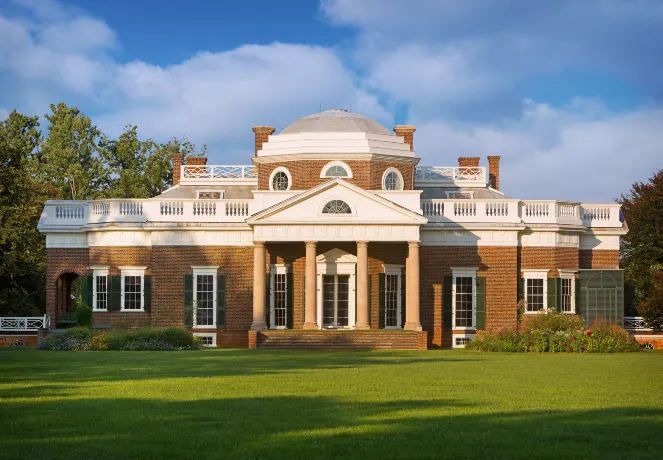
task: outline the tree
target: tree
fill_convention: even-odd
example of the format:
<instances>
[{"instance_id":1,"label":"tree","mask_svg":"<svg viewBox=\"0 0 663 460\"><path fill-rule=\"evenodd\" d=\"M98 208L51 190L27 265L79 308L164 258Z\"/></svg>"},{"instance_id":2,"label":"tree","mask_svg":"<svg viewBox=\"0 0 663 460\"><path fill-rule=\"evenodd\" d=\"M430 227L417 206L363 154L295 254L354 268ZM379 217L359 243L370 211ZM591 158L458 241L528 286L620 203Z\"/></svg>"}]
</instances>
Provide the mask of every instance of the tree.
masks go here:
<instances>
[{"instance_id":1,"label":"tree","mask_svg":"<svg viewBox=\"0 0 663 460\"><path fill-rule=\"evenodd\" d=\"M634 183L630 192L619 198L629 230L627 234L623 236L621 249L622 255L622 262L627 280L635 285L635 301L637 305L651 295L653 276L659 271L663 270L663 170L658 170L647 183Z\"/></svg>"},{"instance_id":2,"label":"tree","mask_svg":"<svg viewBox=\"0 0 663 460\"><path fill-rule=\"evenodd\" d=\"M655 332L659 332L663 330L663 271L658 271L653 277L649 296L645 300L641 302L638 308L639 312L645 320L648 326L652 328Z\"/></svg>"},{"instance_id":3,"label":"tree","mask_svg":"<svg viewBox=\"0 0 663 460\"><path fill-rule=\"evenodd\" d=\"M45 238L36 230L45 200L56 196L57 191L53 188L40 184L35 178L40 166L38 152L41 139L38 117L29 117L13 110L6 120L0 122L0 286L0 315L33 315L43 311L45 292L44 274L46 262L45 251Z\"/></svg>"},{"instance_id":4,"label":"tree","mask_svg":"<svg viewBox=\"0 0 663 460\"><path fill-rule=\"evenodd\" d=\"M48 136L43 143L42 152L44 162L43 175L46 182L58 188L65 199L91 199L102 196L103 192L108 186L109 179L108 171L97 152L97 147L101 134L97 127L92 125L91 119L74 107L69 107L62 102L56 105L50 104L51 114L44 115L49 122Z\"/></svg>"},{"instance_id":5,"label":"tree","mask_svg":"<svg viewBox=\"0 0 663 460\"><path fill-rule=\"evenodd\" d=\"M119 198L149 198L157 195L169 187L172 182L172 173L170 165L170 150L157 144L150 139L140 140L137 133L137 127L129 125L117 140L110 140L104 136L100 144L101 154L109 168L110 180L108 190L103 194L108 197Z\"/></svg>"}]
</instances>

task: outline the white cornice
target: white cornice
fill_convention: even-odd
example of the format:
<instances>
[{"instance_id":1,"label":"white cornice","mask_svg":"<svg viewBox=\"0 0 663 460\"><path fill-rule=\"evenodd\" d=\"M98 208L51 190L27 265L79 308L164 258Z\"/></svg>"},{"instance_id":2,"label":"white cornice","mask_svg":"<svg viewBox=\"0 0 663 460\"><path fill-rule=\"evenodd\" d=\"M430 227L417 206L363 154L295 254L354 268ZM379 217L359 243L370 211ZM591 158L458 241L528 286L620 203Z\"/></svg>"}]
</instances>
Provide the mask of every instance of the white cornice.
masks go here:
<instances>
[{"instance_id":1,"label":"white cornice","mask_svg":"<svg viewBox=\"0 0 663 460\"><path fill-rule=\"evenodd\" d=\"M325 160L329 161L338 160L359 160L370 161L393 162L412 164L415 165L419 163L420 158L395 155L390 155L370 153L320 153L316 154L312 153L304 153L302 154L286 154L258 157L253 157L251 161L255 164L279 163L292 161L311 160Z\"/></svg>"}]
</instances>

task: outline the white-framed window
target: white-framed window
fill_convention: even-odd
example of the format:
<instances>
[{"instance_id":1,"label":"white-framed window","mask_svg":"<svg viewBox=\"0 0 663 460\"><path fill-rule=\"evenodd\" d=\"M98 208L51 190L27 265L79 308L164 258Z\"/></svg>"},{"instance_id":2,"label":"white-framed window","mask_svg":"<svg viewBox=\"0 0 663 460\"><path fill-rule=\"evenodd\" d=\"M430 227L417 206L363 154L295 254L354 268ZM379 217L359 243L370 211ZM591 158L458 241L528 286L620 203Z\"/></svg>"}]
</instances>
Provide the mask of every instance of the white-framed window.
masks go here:
<instances>
[{"instance_id":1,"label":"white-framed window","mask_svg":"<svg viewBox=\"0 0 663 460\"><path fill-rule=\"evenodd\" d=\"M453 337L452 348L464 348L467 343L475 339L475 334L453 334L452 339Z\"/></svg>"},{"instance_id":2,"label":"white-framed window","mask_svg":"<svg viewBox=\"0 0 663 460\"><path fill-rule=\"evenodd\" d=\"M92 307L93 311L107 311L109 298L108 299L109 272L108 267L104 266L105 267L93 267L93 280Z\"/></svg>"},{"instance_id":3,"label":"white-framed window","mask_svg":"<svg viewBox=\"0 0 663 460\"><path fill-rule=\"evenodd\" d=\"M401 280L403 265L384 264L385 281L384 312L385 317L384 320L385 329L400 329L403 327L402 320L402 278Z\"/></svg>"},{"instance_id":4,"label":"white-framed window","mask_svg":"<svg viewBox=\"0 0 663 460\"><path fill-rule=\"evenodd\" d=\"M322 209L322 214L352 214L352 210L350 206L344 201L339 199L334 199L325 203Z\"/></svg>"},{"instance_id":5,"label":"white-framed window","mask_svg":"<svg viewBox=\"0 0 663 460\"><path fill-rule=\"evenodd\" d=\"M197 198L201 200L219 200L223 198L224 196L225 191L223 190L200 190L198 191L197 192Z\"/></svg>"},{"instance_id":6,"label":"white-framed window","mask_svg":"<svg viewBox=\"0 0 663 460\"><path fill-rule=\"evenodd\" d=\"M200 342L203 347L216 347L216 338L217 334L215 333L193 333L193 336L199 338Z\"/></svg>"},{"instance_id":7,"label":"white-framed window","mask_svg":"<svg viewBox=\"0 0 663 460\"><path fill-rule=\"evenodd\" d=\"M290 189L292 185L292 178L290 173L288 169L284 167L276 167L272 172L270 176L269 183L270 190L275 191L286 191Z\"/></svg>"},{"instance_id":8,"label":"white-framed window","mask_svg":"<svg viewBox=\"0 0 663 460\"><path fill-rule=\"evenodd\" d=\"M404 184L403 178L401 172L397 169L392 167L387 169L384 173L382 179L382 188L385 190L403 190Z\"/></svg>"},{"instance_id":9,"label":"white-framed window","mask_svg":"<svg viewBox=\"0 0 663 460\"><path fill-rule=\"evenodd\" d=\"M283 264L272 264L270 268L270 328L275 329L287 329L287 323L288 308L293 308L287 304L288 299L287 284L288 265Z\"/></svg>"},{"instance_id":10,"label":"white-framed window","mask_svg":"<svg viewBox=\"0 0 663 460\"><path fill-rule=\"evenodd\" d=\"M320 178L353 178L352 172L349 166L343 162L339 161L332 161L324 166L321 171Z\"/></svg>"},{"instance_id":11,"label":"white-framed window","mask_svg":"<svg viewBox=\"0 0 663 460\"><path fill-rule=\"evenodd\" d=\"M547 311L547 277L549 270L547 269L533 269L529 270L523 270L524 286L524 294L527 305L525 313L530 314L536 314L543 310L543 311Z\"/></svg>"},{"instance_id":12,"label":"white-framed window","mask_svg":"<svg viewBox=\"0 0 663 460\"><path fill-rule=\"evenodd\" d=\"M193 328L212 328L216 327L217 317L217 266L197 266L193 267Z\"/></svg>"},{"instance_id":13,"label":"white-framed window","mask_svg":"<svg viewBox=\"0 0 663 460\"><path fill-rule=\"evenodd\" d=\"M452 321L453 329L476 330L476 277L477 267L460 267L456 268L452 267L452 297L453 301L452 308Z\"/></svg>"},{"instance_id":14,"label":"white-framed window","mask_svg":"<svg viewBox=\"0 0 663 460\"><path fill-rule=\"evenodd\" d=\"M560 311L563 313L575 314L575 272L573 271L559 269L560 277Z\"/></svg>"},{"instance_id":15,"label":"white-framed window","mask_svg":"<svg viewBox=\"0 0 663 460\"><path fill-rule=\"evenodd\" d=\"M119 267L121 271L121 311L144 311L144 274L146 267Z\"/></svg>"},{"instance_id":16,"label":"white-framed window","mask_svg":"<svg viewBox=\"0 0 663 460\"><path fill-rule=\"evenodd\" d=\"M448 199L473 199L474 197L474 192L472 191L447 191L446 194Z\"/></svg>"}]
</instances>

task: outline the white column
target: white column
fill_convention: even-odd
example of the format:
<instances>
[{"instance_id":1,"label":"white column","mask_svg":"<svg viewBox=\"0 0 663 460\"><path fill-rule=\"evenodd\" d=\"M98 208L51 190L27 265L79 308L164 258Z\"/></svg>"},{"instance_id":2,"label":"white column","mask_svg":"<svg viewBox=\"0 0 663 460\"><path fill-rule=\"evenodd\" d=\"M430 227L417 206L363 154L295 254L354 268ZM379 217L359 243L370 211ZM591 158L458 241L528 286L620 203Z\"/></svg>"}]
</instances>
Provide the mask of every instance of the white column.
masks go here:
<instances>
[{"instance_id":1,"label":"white column","mask_svg":"<svg viewBox=\"0 0 663 460\"><path fill-rule=\"evenodd\" d=\"M357 322L355 326L356 329L370 329L369 318L368 291L368 243L365 241L357 241L357 284L357 289Z\"/></svg>"},{"instance_id":2,"label":"white column","mask_svg":"<svg viewBox=\"0 0 663 460\"><path fill-rule=\"evenodd\" d=\"M266 319L266 291L265 293L266 273L265 267L266 259L266 250L264 242L254 242L254 269L253 292L253 321L251 325L251 330L263 330L267 329Z\"/></svg>"},{"instance_id":3,"label":"white column","mask_svg":"<svg viewBox=\"0 0 663 460\"><path fill-rule=\"evenodd\" d=\"M306 268L305 273L306 279L305 286L306 290L305 297L305 316L303 328L306 329L318 329L316 318L317 286L316 253L317 243L313 241L306 241Z\"/></svg>"},{"instance_id":4,"label":"white column","mask_svg":"<svg viewBox=\"0 0 663 460\"><path fill-rule=\"evenodd\" d=\"M421 331L422 327L420 321L419 292L419 242L408 242L408 257L406 267L406 284L407 288L406 297L406 323L403 329L408 330Z\"/></svg>"}]
</instances>

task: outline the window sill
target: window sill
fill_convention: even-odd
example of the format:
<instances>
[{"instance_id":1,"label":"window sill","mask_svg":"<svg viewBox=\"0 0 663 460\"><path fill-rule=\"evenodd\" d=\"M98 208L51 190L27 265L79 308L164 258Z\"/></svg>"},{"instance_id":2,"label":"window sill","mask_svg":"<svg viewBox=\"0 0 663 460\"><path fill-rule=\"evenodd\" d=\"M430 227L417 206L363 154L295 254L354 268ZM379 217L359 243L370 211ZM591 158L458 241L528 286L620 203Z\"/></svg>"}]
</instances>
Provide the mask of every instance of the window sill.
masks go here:
<instances>
[{"instance_id":1,"label":"window sill","mask_svg":"<svg viewBox=\"0 0 663 460\"><path fill-rule=\"evenodd\" d=\"M93 312L108 312L108 309L92 309Z\"/></svg>"},{"instance_id":2,"label":"window sill","mask_svg":"<svg viewBox=\"0 0 663 460\"><path fill-rule=\"evenodd\" d=\"M141 312L145 312L145 310L143 309L138 310L132 309L121 309L120 312L124 312L131 313L136 312L140 313Z\"/></svg>"},{"instance_id":3,"label":"window sill","mask_svg":"<svg viewBox=\"0 0 663 460\"><path fill-rule=\"evenodd\" d=\"M452 332L456 331L469 332L474 332L476 331L476 327L464 327L466 328L460 327L453 327L452 330Z\"/></svg>"},{"instance_id":4,"label":"window sill","mask_svg":"<svg viewBox=\"0 0 663 460\"><path fill-rule=\"evenodd\" d=\"M193 326L192 329L217 329L217 326L215 325L195 325L197 326Z\"/></svg>"}]
</instances>

